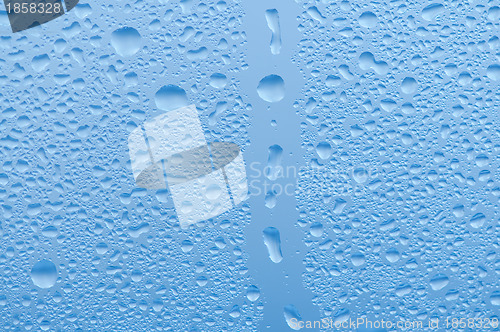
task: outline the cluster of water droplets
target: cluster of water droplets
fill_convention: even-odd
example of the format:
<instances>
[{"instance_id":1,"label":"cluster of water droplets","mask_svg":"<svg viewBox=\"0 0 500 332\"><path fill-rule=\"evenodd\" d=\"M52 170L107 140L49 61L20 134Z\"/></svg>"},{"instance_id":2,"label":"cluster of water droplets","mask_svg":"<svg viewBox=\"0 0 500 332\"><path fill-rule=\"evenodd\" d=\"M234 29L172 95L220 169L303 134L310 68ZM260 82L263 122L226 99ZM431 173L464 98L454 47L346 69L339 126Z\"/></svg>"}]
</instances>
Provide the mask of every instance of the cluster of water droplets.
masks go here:
<instances>
[{"instance_id":1,"label":"cluster of water droplets","mask_svg":"<svg viewBox=\"0 0 500 332\"><path fill-rule=\"evenodd\" d=\"M250 106L240 92L239 74L248 68L244 57L246 33L241 30L242 11L238 1L199 2L186 0L174 1L92 4L83 3L57 20L22 33L0 36L0 85L0 213L0 313L5 329L75 330L128 329L241 331L254 330L263 313L263 297L248 275L243 228L251 220L248 204L184 231L179 227L168 190L149 191L136 188L128 159L127 136L133 129L159 114L193 102L197 107L208 138L234 142L246 149ZM323 317L332 317L336 322L356 318L421 320L450 317L495 317L500 301L498 278L499 148L497 107L500 103L499 26L500 8L492 2L337 2L297 0L293 5L302 7L295 32L283 31L275 8L262 13L270 32L267 53L281 54L283 33L297 33L302 36L293 60L307 82L302 95L297 96L296 112L300 116L306 167L299 176L297 200L300 217L296 226L303 231L308 253L304 261L305 280ZM256 94L267 103L278 103L285 98L285 81L272 71L256 81ZM288 253L281 251L279 229L269 226L261 233L271 261L279 264ZM265 178L276 181L283 147L271 144ZM285 320L301 319L297 303L284 306ZM276 194L267 192L264 205L271 210L277 203ZM5 12L0 12L0 27L8 27Z\"/></svg>"},{"instance_id":2,"label":"cluster of water droplets","mask_svg":"<svg viewBox=\"0 0 500 332\"><path fill-rule=\"evenodd\" d=\"M242 229L250 220L249 207L244 204L228 213L185 230L180 229L168 190L150 191L136 187L129 161L127 138L132 130L154 116L187 104L196 104L207 137L212 141L229 139L244 149L248 142L246 130L248 106L240 94L237 76L245 68L244 49L245 33L241 29L242 12L237 1L197 2L179 1L100 3L83 3L57 20L18 34L5 34L0 37L0 83L0 215L0 316L4 330L121 330L212 330L217 331L254 330L262 311L259 288L249 279ZM0 24L5 28L7 16L2 12Z\"/></svg>"},{"instance_id":3,"label":"cluster of water droplets","mask_svg":"<svg viewBox=\"0 0 500 332\"><path fill-rule=\"evenodd\" d=\"M296 101L297 113L302 117L302 141L308 168L300 175L298 196L299 220L309 252L304 261L306 283L314 293L323 317L331 317L335 323L364 316L372 319L422 321L433 318L460 317L498 317L499 262L498 253L499 213L499 159L500 143L498 133L499 77L499 7L492 2L407 2L403 1L361 2L343 0L338 2L318 1L298 1L304 8L297 27L303 36L294 59L307 82L303 96Z\"/></svg>"}]
</instances>

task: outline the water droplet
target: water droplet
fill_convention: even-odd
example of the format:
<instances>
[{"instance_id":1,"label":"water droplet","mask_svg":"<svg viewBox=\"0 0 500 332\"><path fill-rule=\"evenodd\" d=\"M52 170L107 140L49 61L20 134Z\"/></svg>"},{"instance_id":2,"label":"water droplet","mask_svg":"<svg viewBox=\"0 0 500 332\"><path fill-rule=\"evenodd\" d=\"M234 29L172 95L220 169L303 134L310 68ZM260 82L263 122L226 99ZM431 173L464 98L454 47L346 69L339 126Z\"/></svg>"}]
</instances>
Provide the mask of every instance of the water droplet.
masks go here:
<instances>
[{"instance_id":1,"label":"water droplet","mask_svg":"<svg viewBox=\"0 0 500 332\"><path fill-rule=\"evenodd\" d=\"M45 227L42 230L42 234L45 236L50 237L52 238L57 236L58 232L57 228L54 226L50 226L52 225Z\"/></svg>"},{"instance_id":2,"label":"water droplet","mask_svg":"<svg viewBox=\"0 0 500 332\"><path fill-rule=\"evenodd\" d=\"M137 226L133 226L129 227L129 233L131 237L136 238L140 237L142 233L143 234L149 232L149 231L151 228L149 223L145 223L145 222Z\"/></svg>"},{"instance_id":3,"label":"water droplet","mask_svg":"<svg viewBox=\"0 0 500 332\"><path fill-rule=\"evenodd\" d=\"M349 317L350 317L350 313L349 309L345 308L342 308L335 314L333 320L334 324L341 324L344 322L348 321Z\"/></svg>"},{"instance_id":4,"label":"water droplet","mask_svg":"<svg viewBox=\"0 0 500 332\"><path fill-rule=\"evenodd\" d=\"M44 259L36 263L33 267L31 271L31 276L33 283L37 286L41 288L49 288L55 285L58 277L57 273L57 269L54 263L48 260Z\"/></svg>"},{"instance_id":5,"label":"water droplet","mask_svg":"<svg viewBox=\"0 0 500 332\"><path fill-rule=\"evenodd\" d=\"M132 270L131 277L132 281L137 282L141 281L143 277L143 273L139 270L134 270L133 272Z\"/></svg>"},{"instance_id":6,"label":"water droplet","mask_svg":"<svg viewBox=\"0 0 500 332\"><path fill-rule=\"evenodd\" d=\"M439 290L440 290L447 286L449 282L449 278L445 275L441 273L436 275L431 279L430 284L431 288L436 291Z\"/></svg>"},{"instance_id":7,"label":"water droplet","mask_svg":"<svg viewBox=\"0 0 500 332\"><path fill-rule=\"evenodd\" d=\"M359 60L359 64L360 68L364 70L373 69L376 73L380 75L384 75L388 73L389 67L387 63L383 61L376 61L374 56L372 53L368 52L364 52L360 55Z\"/></svg>"},{"instance_id":8,"label":"water droplet","mask_svg":"<svg viewBox=\"0 0 500 332\"><path fill-rule=\"evenodd\" d=\"M319 157L324 160L329 159L332 153L332 149L330 144L326 142L320 142L316 147L316 151Z\"/></svg>"},{"instance_id":9,"label":"water droplet","mask_svg":"<svg viewBox=\"0 0 500 332\"><path fill-rule=\"evenodd\" d=\"M264 100L268 102L279 102L284 98L285 94L285 87L284 80L280 76L276 75L270 75L263 78L259 83L257 89L258 95Z\"/></svg>"},{"instance_id":10,"label":"water droplet","mask_svg":"<svg viewBox=\"0 0 500 332\"><path fill-rule=\"evenodd\" d=\"M275 55L279 54L281 49L281 35L278 10L274 9L268 9L265 13L267 24L272 33L272 36L270 44L271 54Z\"/></svg>"},{"instance_id":11,"label":"water droplet","mask_svg":"<svg viewBox=\"0 0 500 332\"><path fill-rule=\"evenodd\" d=\"M353 173L353 177L356 182L362 184L360 183L365 183L368 179L368 173L365 168L361 167L358 167L354 169Z\"/></svg>"},{"instance_id":12,"label":"water droplet","mask_svg":"<svg viewBox=\"0 0 500 332\"><path fill-rule=\"evenodd\" d=\"M271 190L267 192L265 198L265 206L271 209L275 207L277 203L277 197L276 193L272 190Z\"/></svg>"},{"instance_id":13,"label":"water droplet","mask_svg":"<svg viewBox=\"0 0 500 332\"><path fill-rule=\"evenodd\" d=\"M277 228L271 227L267 227L263 232L264 242L267 248L270 259L275 263L280 263L283 258L281 251L280 242L280 234Z\"/></svg>"},{"instance_id":14,"label":"water droplet","mask_svg":"<svg viewBox=\"0 0 500 332\"><path fill-rule=\"evenodd\" d=\"M317 222L316 222L310 226L310 232L312 236L317 237L321 237L323 234L323 226L321 223Z\"/></svg>"},{"instance_id":15,"label":"water droplet","mask_svg":"<svg viewBox=\"0 0 500 332\"><path fill-rule=\"evenodd\" d=\"M188 105L188 99L185 90L177 86L173 85L167 85L159 89L155 95L155 102L157 107L162 110L167 111L174 110Z\"/></svg>"},{"instance_id":16,"label":"water droplet","mask_svg":"<svg viewBox=\"0 0 500 332\"><path fill-rule=\"evenodd\" d=\"M465 213L464 212L464 205L460 204L461 205L455 205L457 206L453 207L453 213L455 216L456 217L463 217Z\"/></svg>"},{"instance_id":17,"label":"water droplet","mask_svg":"<svg viewBox=\"0 0 500 332\"><path fill-rule=\"evenodd\" d=\"M316 6L312 6L307 9L307 12L312 18L320 23L323 23L326 18L324 17Z\"/></svg>"},{"instance_id":18,"label":"water droplet","mask_svg":"<svg viewBox=\"0 0 500 332\"><path fill-rule=\"evenodd\" d=\"M162 300L158 298L153 300L152 307L155 312L160 312L162 310L163 306L164 305Z\"/></svg>"},{"instance_id":19,"label":"water droplet","mask_svg":"<svg viewBox=\"0 0 500 332\"><path fill-rule=\"evenodd\" d=\"M484 225L484 224L486 220L486 216L482 213L477 213L472 217L470 221L471 227L475 228L479 228Z\"/></svg>"},{"instance_id":20,"label":"water droplet","mask_svg":"<svg viewBox=\"0 0 500 332\"><path fill-rule=\"evenodd\" d=\"M360 15L359 20L360 25L366 28L374 27L376 25L377 21L377 17L373 12L367 11Z\"/></svg>"},{"instance_id":21,"label":"water droplet","mask_svg":"<svg viewBox=\"0 0 500 332\"><path fill-rule=\"evenodd\" d=\"M439 14L444 11L444 6L441 4L437 3L433 3L433 4L426 6L422 11L422 16L425 20L430 21L434 19Z\"/></svg>"},{"instance_id":22,"label":"water droplet","mask_svg":"<svg viewBox=\"0 0 500 332\"><path fill-rule=\"evenodd\" d=\"M264 171L265 176L270 180L275 181L282 173L282 168L281 164L283 149L278 145L274 145L269 147L269 153L267 165Z\"/></svg>"},{"instance_id":23,"label":"water droplet","mask_svg":"<svg viewBox=\"0 0 500 332\"><path fill-rule=\"evenodd\" d=\"M490 301L492 304L496 306L500 306L500 293L499 291L495 291L490 297Z\"/></svg>"},{"instance_id":24,"label":"water droplet","mask_svg":"<svg viewBox=\"0 0 500 332\"><path fill-rule=\"evenodd\" d=\"M300 330L299 324L302 320L301 316L297 308L292 304L284 306L284 316L287 323L290 328L294 330Z\"/></svg>"},{"instance_id":25,"label":"water droplet","mask_svg":"<svg viewBox=\"0 0 500 332\"><path fill-rule=\"evenodd\" d=\"M249 300L253 302L257 300L260 296L260 291L258 287L256 286L252 285L247 288L247 292L246 295L248 299Z\"/></svg>"},{"instance_id":26,"label":"water droplet","mask_svg":"<svg viewBox=\"0 0 500 332\"><path fill-rule=\"evenodd\" d=\"M50 59L48 55L46 54L41 54L43 55L35 56L32 60L32 66L35 71L40 72L46 69L47 67L50 63Z\"/></svg>"},{"instance_id":27,"label":"water droplet","mask_svg":"<svg viewBox=\"0 0 500 332\"><path fill-rule=\"evenodd\" d=\"M412 77L408 77L404 78L401 85L401 89L403 93L407 94L411 94L415 92L416 92L418 85L416 80Z\"/></svg>"},{"instance_id":28,"label":"water droplet","mask_svg":"<svg viewBox=\"0 0 500 332\"><path fill-rule=\"evenodd\" d=\"M404 103L401 107L402 112L407 115L415 113L415 107L410 103Z\"/></svg>"},{"instance_id":29,"label":"water droplet","mask_svg":"<svg viewBox=\"0 0 500 332\"><path fill-rule=\"evenodd\" d=\"M389 262L393 263L399 260L400 259L400 255L399 251L395 248L389 248L386 252L386 258Z\"/></svg>"},{"instance_id":30,"label":"water droplet","mask_svg":"<svg viewBox=\"0 0 500 332\"><path fill-rule=\"evenodd\" d=\"M488 166L489 162L489 158L484 154L481 154L477 156L475 161L477 166L482 167Z\"/></svg>"},{"instance_id":31,"label":"water droplet","mask_svg":"<svg viewBox=\"0 0 500 332\"><path fill-rule=\"evenodd\" d=\"M229 312L229 315L234 318L240 317L241 315L240 309L238 305L234 305Z\"/></svg>"},{"instance_id":32,"label":"water droplet","mask_svg":"<svg viewBox=\"0 0 500 332\"><path fill-rule=\"evenodd\" d=\"M472 81L472 77L470 73L466 72L463 72L459 74L458 79L458 83L463 86L465 86L469 85Z\"/></svg>"},{"instance_id":33,"label":"water droplet","mask_svg":"<svg viewBox=\"0 0 500 332\"><path fill-rule=\"evenodd\" d=\"M499 81L500 79L500 65L496 64L494 64L487 67L487 77L495 81Z\"/></svg>"},{"instance_id":34,"label":"water droplet","mask_svg":"<svg viewBox=\"0 0 500 332\"><path fill-rule=\"evenodd\" d=\"M333 210L333 212L337 214L341 214L343 210L347 204L347 203L344 199L340 198L336 198L338 199L335 199L335 204Z\"/></svg>"},{"instance_id":35,"label":"water droplet","mask_svg":"<svg viewBox=\"0 0 500 332\"><path fill-rule=\"evenodd\" d=\"M185 253L189 252L193 249L194 245L190 240L183 240L181 246L181 250Z\"/></svg>"},{"instance_id":36,"label":"water droplet","mask_svg":"<svg viewBox=\"0 0 500 332\"><path fill-rule=\"evenodd\" d=\"M227 78L224 74L218 73L214 73L216 74L212 74L210 78L210 85L215 88L220 89L224 88L227 84Z\"/></svg>"},{"instance_id":37,"label":"water droplet","mask_svg":"<svg viewBox=\"0 0 500 332\"><path fill-rule=\"evenodd\" d=\"M364 254L363 254L359 252L357 253L352 254L351 258L351 262L352 262L354 266L360 266L364 264L366 260Z\"/></svg>"},{"instance_id":38,"label":"water droplet","mask_svg":"<svg viewBox=\"0 0 500 332\"><path fill-rule=\"evenodd\" d=\"M108 245L106 243L102 242L101 242L96 245L96 252L101 255L106 253L108 250Z\"/></svg>"},{"instance_id":39,"label":"water droplet","mask_svg":"<svg viewBox=\"0 0 500 332\"><path fill-rule=\"evenodd\" d=\"M135 55L141 47L141 36L137 30L133 28L129 27L125 27L116 30L112 32L111 39L111 44L115 50L117 54L121 55L126 57Z\"/></svg>"},{"instance_id":40,"label":"water droplet","mask_svg":"<svg viewBox=\"0 0 500 332\"><path fill-rule=\"evenodd\" d=\"M219 185L215 184L211 184L206 188L206 192L205 195L208 199L213 201L220 197L222 193L222 190Z\"/></svg>"}]
</instances>

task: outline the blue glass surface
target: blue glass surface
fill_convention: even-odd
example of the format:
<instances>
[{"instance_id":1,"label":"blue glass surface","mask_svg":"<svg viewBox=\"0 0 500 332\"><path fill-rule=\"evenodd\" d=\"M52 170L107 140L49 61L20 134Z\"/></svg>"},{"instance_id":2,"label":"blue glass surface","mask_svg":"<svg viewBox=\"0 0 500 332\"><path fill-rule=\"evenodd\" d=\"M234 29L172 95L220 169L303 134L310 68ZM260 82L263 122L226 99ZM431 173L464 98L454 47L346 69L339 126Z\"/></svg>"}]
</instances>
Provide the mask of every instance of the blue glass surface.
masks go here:
<instances>
[{"instance_id":1,"label":"blue glass surface","mask_svg":"<svg viewBox=\"0 0 500 332\"><path fill-rule=\"evenodd\" d=\"M0 331L290 331L314 321L323 323L304 331L490 331L497 330L500 304L499 207L500 6L496 1L261 1L81 1L74 9L52 21L18 33L12 33L6 11L0 11ZM242 149L250 197L227 212L185 228L181 227L170 188L152 190L137 187L129 154L129 136L135 129L165 113L193 103L196 107L206 140L234 142Z\"/></svg>"}]
</instances>

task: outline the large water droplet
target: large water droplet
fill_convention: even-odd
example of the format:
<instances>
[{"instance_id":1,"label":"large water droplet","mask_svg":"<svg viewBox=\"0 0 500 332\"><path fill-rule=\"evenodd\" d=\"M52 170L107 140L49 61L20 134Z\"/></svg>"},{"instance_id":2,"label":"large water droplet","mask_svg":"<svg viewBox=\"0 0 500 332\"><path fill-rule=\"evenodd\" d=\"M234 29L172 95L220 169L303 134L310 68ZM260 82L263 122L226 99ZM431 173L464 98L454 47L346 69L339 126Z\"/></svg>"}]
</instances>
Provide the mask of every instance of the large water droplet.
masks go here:
<instances>
[{"instance_id":1,"label":"large water droplet","mask_svg":"<svg viewBox=\"0 0 500 332\"><path fill-rule=\"evenodd\" d=\"M317 222L316 222L310 226L310 232L312 236L317 237L321 237L323 234L323 226L321 223Z\"/></svg>"},{"instance_id":2,"label":"large water droplet","mask_svg":"<svg viewBox=\"0 0 500 332\"><path fill-rule=\"evenodd\" d=\"M437 16L444 11L445 7L442 4L438 3L434 3L425 7L422 11L422 16L425 20L429 21L433 20Z\"/></svg>"},{"instance_id":3,"label":"large water droplet","mask_svg":"<svg viewBox=\"0 0 500 332\"><path fill-rule=\"evenodd\" d=\"M185 90L177 86L173 85L167 85L159 89L155 95L155 102L157 107L162 110L167 111L174 110L178 108L183 107L188 105L188 99Z\"/></svg>"},{"instance_id":4,"label":"large water droplet","mask_svg":"<svg viewBox=\"0 0 500 332\"><path fill-rule=\"evenodd\" d=\"M271 260L275 263L279 263L283 259L280 246L280 235L278 229L271 227L267 227L263 232L264 242L268 250L269 256Z\"/></svg>"},{"instance_id":5,"label":"large water droplet","mask_svg":"<svg viewBox=\"0 0 500 332\"><path fill-rule=\"evenodd\" d=\"M265 15L268 26L272 32L272 37L270 45L271 53L275 55L280 53L281 47L281 32L279 20L279 15L277 9L270 9L265 11Z\"/></svg>"},{"instance_id":6,"label":"large water droplet","mask_svg":"<svg viewBox=\"0 0 500 332\"><path fill-rule=\"evenodd\" d=\"M393 263L399 260L400 259L400 255L399 251L395 248L389 248L386 252L386 258L389 262Z\"/></svg>"},{"instance_id":7,"label":"large water droplet","mask_svg":"<svg viewBox=\"0 0 500 332\"><path fill-rule=\"evenodd\" d=\"M181 244L181 250L185 253L189 252L193 249L194 245L190 240L183 240Z\"/></svg>"},{"instance_id":8,"label":"large water droplet","mask_svg":"<svg viewBox=\"0 0 500 332\"><path fill-rule=\"evenodd\" d=\"M35 71L40 72L46 69L47 67L50 63L50 57L46 54L41 54L43 55L35 56L32 60L32 66Z\"/></svg>"},{"instance_id":9,"label":"large water droplet","mask_svg":"<svg viewBox=\"0 0 500 332\"><path fill-rule=\"evenodd\" d=\"M500 306L500 293L499 291L495 291L490 297L490 301L493 305L498 306Z\"/></svg>"},{"instance_id":10,"label":"large water droplet","mask_svg":"<svg viewBox=\"0 0 500 332\"><path fill-rule=\"evenodd\" d=\"M252 285L248 287L246 297L247 295L248 300L252 301L253 302L257 300L260 296L260 292L259 288L253 285Z\"/></svg>"},{"instance_id":11,"label":"large water droplet","mask_svg":"<svg viewBox=\"0 0 500 332\"><path fill-rule=\"evenodd\" d=\"M410 77L405 77L407 78L404 78L401 85L401 89L403 93L408 94L414 93L417 89L418 85L417 86L417 82L414 78Z\"/></svg>"},{"instance_id":12,"label":"large water droplet","mask_svg":"<svg viewBox=\"0 0 500 332\"><path fill-rule=\"evenodd\" d=\"M359 20L360 25L366 28L372 27L376 25L377 21L377 16L373 13L369 11L366 11L360 15Z\"/></svg>"},{"instance_id":13,"label":"large water droplet","mask_svg":"<svg viewBox=\"0 0 500 332\"><path fill-rule=\"evenodd\" d=\"M321 142L317 145L316 150L316 151L319 157L324 160L329 159L332 153L332 149L330 144L326 142Z\"/></svg>"},{"instance_id":14,"label":"large water droplet","mask_svg":"<svg viewBox=\"0 0 500 332\"><path fill-rule=\"evenodd\" d=\"M55 285L57 278L57 270L55 264L48 260L43 259L34 265L31 271L31 276L33 283L37 286L41 288L49 288Z\"/></svg>"},{"instance_id":15,"label":"large water droplet","mask_svg":"<svg viewBox=\"0 0 500 332\"><path fill-rule=\"evenodd\" d=\"M352 254L351 258L351 262L352 262L354 266L360 266L364 264L366 260L365 256L363 253L359 252Z\"/></svg>"},{"instance_id":16,"label":"large water droplet","mask_svg":"<svg viewBox=\"0 0 500 332\"><path fill-rule=\"evenodd\" d=\"M271 190L267 192L265 198L265 206L271 209L275 207L277 203L277 196L275 191Z\"/></svg>"},{"instance_id":17,"label":"large water droplet","mask_svg":"<svg viewBox=\"0 0 500 332\"><path fill-rule=\"evenodd\" d=\"M282 173L282 167L281 165L283 149L278 145L274 145L269 147L269 153L268 162L266 167L264 171L265 176L269 179L275 181Z\"/></svg>"},{"instance_id":18,"label":"large water droplet","mask_svg":"<svg viewBox=\"0 0 500 332\"><path fill-rule=\"evenodd\" d=\"M257 90L259 96L264 100L268 102L276 102L280 101L284 98L285 94L285 87L284 80L280 76L276 75L270 75L263 78L259 83Z\"/></svg>"},{"instance_id":19,"label":"large water droplet","mask_svg":"<svg viewBox=\"0 0 500 332\"><path fill-rule=\"evenodd\" d=\"M463 72L459 74L458 79L458 83L463 86L465 86L469 85L472 81L472 77L470 73L466 72Z\"/></svg>"},{"instance_id":20,"label":"large water droplet","mask_svg":"<svg viewBox=\"0 0 500 332\"><path fill-rule=\"evenodd\" d=\"M297 308L292 304L284 306L284 316L287 323L291 329L296 330L300 330L299 322L303 321L302 320L300 313L299 313Z\"/></svg>"},{"instance_id":21,"label":"large water droplet","mask_svg":"<svg viewBox=\"0 0 500 332\"><path fill-rule=\"evenodd\" d=\"M134 55L138 52L141 47L141 36L137 30L133 28L129 27L125 27L116 30L112 32L111 39L111 44L115 50L118 55L125 56L130 56Z\"/></svg>"},{"instance_id":22,"label":"large water droplet","mask_svg":"<svg viewBox=\"0 0 500 332\"><path fill-rule=\"evenodd\" d=\"M495 81L499 81L500 79L500 65L496 64L494 64L487 67L487 77Z\"/></svg>"},{"instance_id":23,"label":"large water droplet","mask_svg":"<svg viewBox=\"0 0 500 332\"><path fill-rule=\"evenodd\" d=\"M209 200L213 201L220 197L222 193L222 189L216 184L212 184L208 186L206 190L206 196Z\"/></svg>"},{"instance_id":24,"label":"large water droplet","mask_svg":"<svg viewBox=\"0 0 500 332\"><path fill-rule=\"evenodd\" d=\"M221 89L225 87L227 83L227 77L223 74L220 73L216 73L211 75L209 84L213 87L216 88Z\"/></svg>"},{"instance_id":25,"label":"large water droplet","mask_svg":"<svg viewBox=\"0 0 500 332\"><path fill-rule=\"evenodd\" d=\"M442 288L446 287L449 282L449 278L445 275L441 273L436 275L431 279L430 284L431 288L436 291L439 290L444 289Z\"/></svg>"},{"instance_id":26,"label":"large water droplet","mask_svg":"<svg viewBox=\"0 0 500 332\"><path fill-rule=\"evenodd\" d=\"M350 317L350 313L349 309L345 308L342 308L334 315L333 320L334 325L339 325L340 327L342 323L348 321Z\"/></svg>"},{"instance_id":27,"label":"large water droplet","mask_svg":"<svg viewBox=\"0 0 500 332\"><path fill-rule=\"evenodd\" d=\"M470 223L472 227L478 229L476 228L482 227L486 220L486 216L482 213L477 213L471 218Z\"/></svg>"},{"instance_id":28,"label":"large water droplet","mask_svg":"<svg viewBox=\"0 0 500 332\"><path fill-rule=\"evenodd\" d=\"M354 180L358 183L365 183L368 179L368 173L365 168L361 167L357 167L359 168L354 169L353 174Z\"/></svg>"}]
</instances>

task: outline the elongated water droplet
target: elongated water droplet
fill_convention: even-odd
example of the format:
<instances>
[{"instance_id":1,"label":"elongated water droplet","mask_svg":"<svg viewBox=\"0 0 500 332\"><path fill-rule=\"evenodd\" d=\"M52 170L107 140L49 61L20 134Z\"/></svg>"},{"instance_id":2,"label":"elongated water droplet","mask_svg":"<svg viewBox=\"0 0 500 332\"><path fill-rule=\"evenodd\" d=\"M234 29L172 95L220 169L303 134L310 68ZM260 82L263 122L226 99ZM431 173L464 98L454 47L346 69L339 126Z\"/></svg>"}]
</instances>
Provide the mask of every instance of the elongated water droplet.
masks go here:
<instances>
[{"instance_id":1,"label":"elongated water droplet","mask_svg":"<svg viewBox=\"0 0 500 332\"><path fill-rule=\"evenodd\" d=\"M280 245L280 234L277 228L271 227L267 227L263 232L264 242L268 250L269 256L271 260L275 263L280 263L283 258Z\"/></svg>"}]
</instances>

